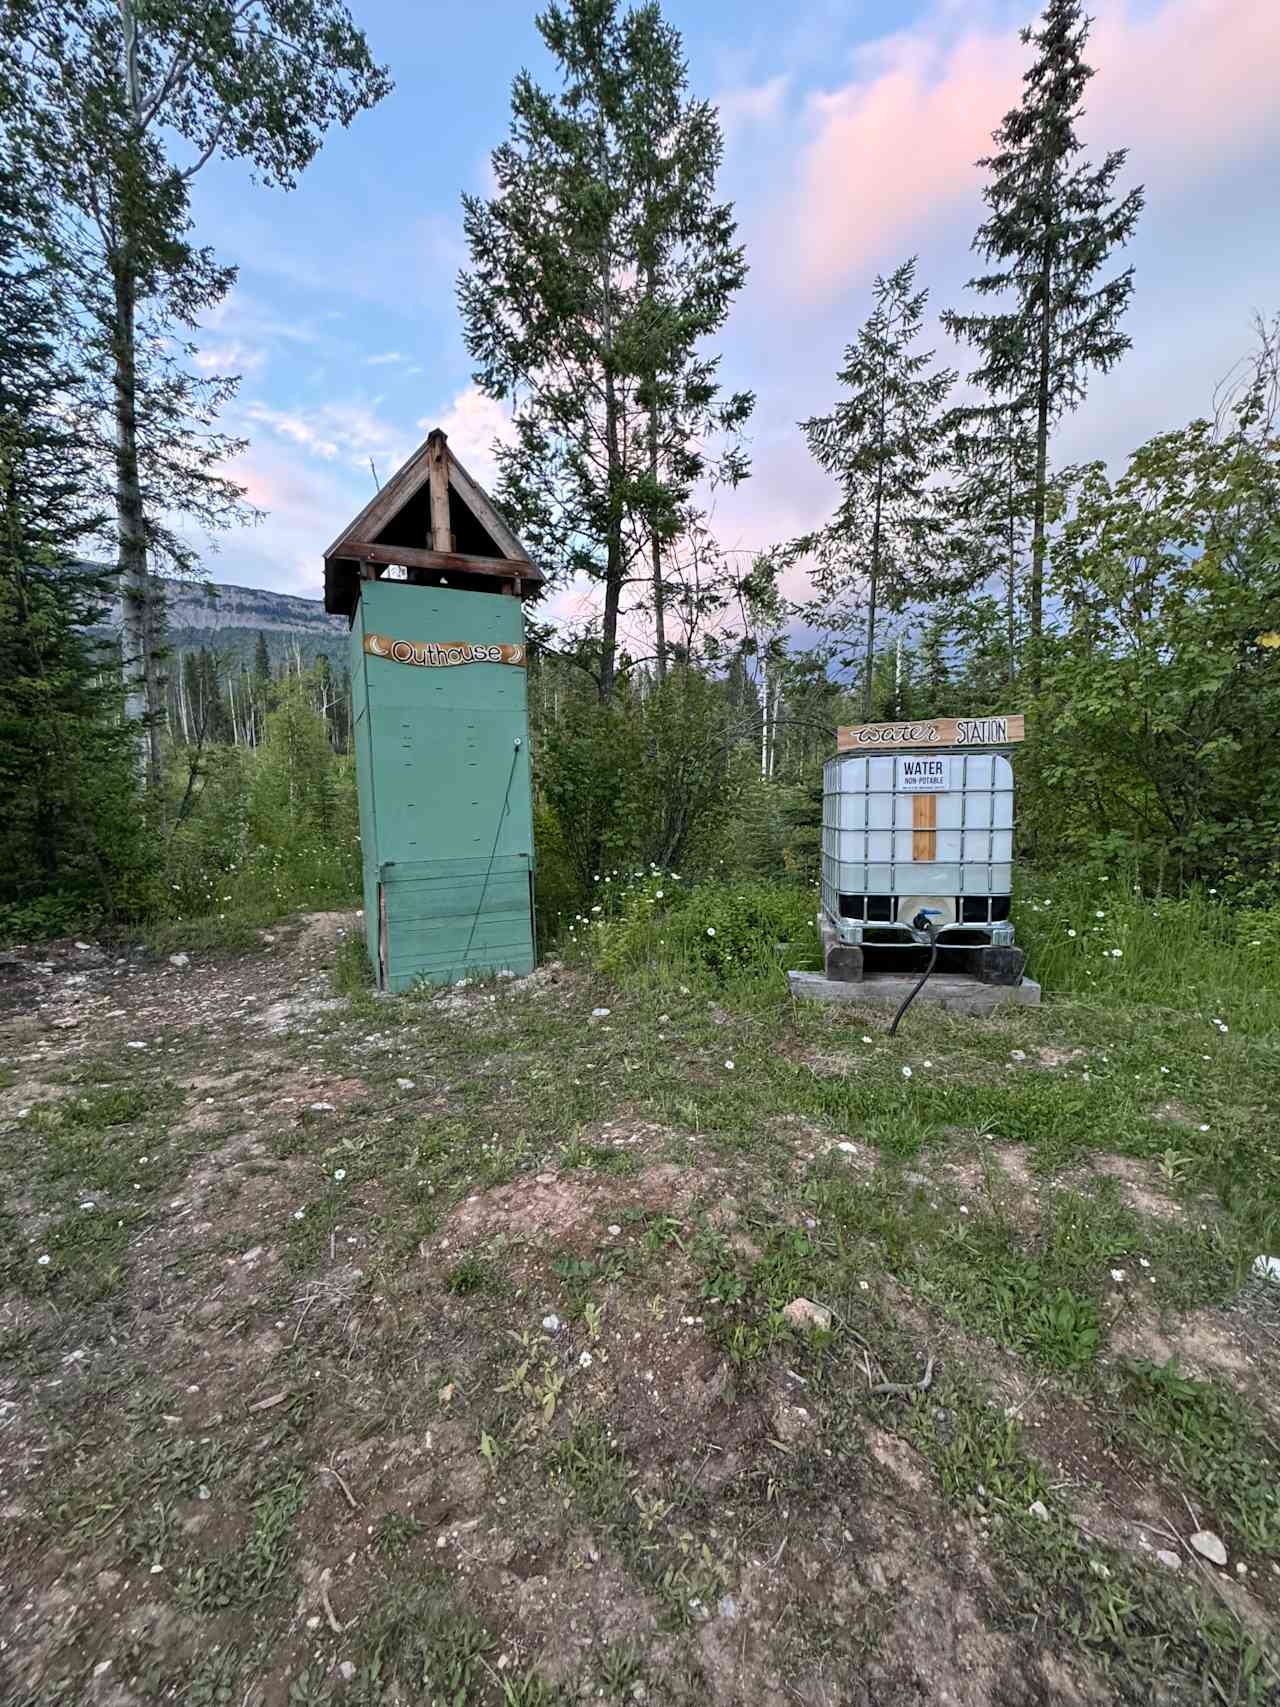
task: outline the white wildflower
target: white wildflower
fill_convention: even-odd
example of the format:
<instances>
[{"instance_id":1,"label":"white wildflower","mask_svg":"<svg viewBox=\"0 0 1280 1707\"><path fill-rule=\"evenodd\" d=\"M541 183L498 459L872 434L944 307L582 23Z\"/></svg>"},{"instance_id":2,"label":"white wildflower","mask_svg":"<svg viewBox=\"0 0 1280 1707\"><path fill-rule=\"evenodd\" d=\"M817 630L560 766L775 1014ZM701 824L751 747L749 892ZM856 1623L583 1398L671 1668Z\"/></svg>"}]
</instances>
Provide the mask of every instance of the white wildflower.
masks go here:
<instances>
[{"instance_id":1,"label":"white wildflower","mask_svg":"<svg viewBox=\"0 0 1280 1707\"><path fill-rule=\"evenodd\" d=\"M40 1266L48 1266L51 1262L51 1257L47 1254L42 1254L37 1259L37 1264Z\"/></svg>"},{"instance_id":2,"label":"white wildflower","mask_svg":"<svg viewBox=\"0 0 1280 1707\"><path fill-rule=\"evenodd\" d=\"M730 1071L734 1070L735 1064L732 1059L727 1059L724 1063L725 1069Z\"/></svg>"},{"instance_id":3,"label":"white wildflower","mask_svg":"<svg viewBox=\"0 0 1280 1707\"><path fill-rule=\"evenodd\" d=\"M713 938L717 935L715 927L706 927L706 934L709 938Z\"/></svg>"},{"instance_id":4,"label":"white wildflower","mask_svg":"<svg viewBox=\"0 0 1280 1707\"><path fill-rule=\"evenodd\" d=\"M592 1354L588 1351L584 1350L580 1355L578 1362L580 1368L587 1369L591 1367L593 1362Z\"/></svg>"},{"instance_id":5,"label":"white wildflower","mask_svg":"<svg viewBox=\"0 0 1280 1707\"><path fill-rule=\"evenodd\" d=\"M903 1076L908 1079L912 1077L912 1070L910 1066L904 1065L901 1070Z\"/></svg>"},{"instance_id":6,"label":"white wildflower","mask_svg":"<svg viewBox=\"0 0 1280 1707\"><path fill-rule=\"evenodd\" d=\"M1118 1284L1123 1282L1126 1277L1124 1269L1113 1269L1110 1271L1112 1280Z\"/></svg>"},{"instance_id":7,"label":"white wildflower","mask_svg":"<svg viewBox=\"0 0 1280 1707\"><path fill-rule=\"evenodd\" d=\"M1078 932L1073 928L1069 928L1066 933L1069 938L1076 938Z\"/></svg>"},{"instance_id":8,"label":"white wildflower","mask_svg":"<svg viewBox=\"0 0 1280 1707\"><path fill-rule=\"evenodd\" d=\"M305 1218L305 1209L301 1207L294 1211L293 1219L300 1221Z\"/></svg>"},{"instance_id":9,"label":"white wildflower","mask_svg":"<svg viewBox=\"0 0 1280 1707\"><path fill-rule=\"evenodd\" d=\"M346 1179L346 1169L340 1167L334 1170L333 1177L336 1182L340 1183Z\"/></svg>"}]
</instances>

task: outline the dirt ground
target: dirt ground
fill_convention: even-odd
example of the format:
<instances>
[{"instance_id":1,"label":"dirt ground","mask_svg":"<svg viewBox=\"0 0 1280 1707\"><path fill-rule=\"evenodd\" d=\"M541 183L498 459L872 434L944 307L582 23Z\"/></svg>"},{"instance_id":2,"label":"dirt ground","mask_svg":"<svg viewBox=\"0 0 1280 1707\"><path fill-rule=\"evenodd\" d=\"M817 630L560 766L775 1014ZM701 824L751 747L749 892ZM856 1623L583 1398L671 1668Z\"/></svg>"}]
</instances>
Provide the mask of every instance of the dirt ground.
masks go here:
<instances>
[{"instance_id":1,"label":"dirt ground","mask_svg":"<svg viewBox=\"0 0 1280 1707\"><path fill-rule=\"evenodd\" d=\"M1208 1242L1215 1211L1142 1158L1113 1152L1045 1168L1024 1143L952 1126L903 1159L877 1126L863 1043L689 996L679 1011L634 1006L555 966L519 982L381 1002L346 976L355 919L327 913L281 924L252 955L163 957L69 941L0 958L0 1702L6 1707L234 1702L239 1707L393 1703L709 1702L717 1707L1027 1707L1080 1701L1278 1701L1277 1310L1265 1290L1173 1309L1139 1282L1188 1229ZM1022 1334L1039 1305L988 1297L980 1232L1018 1285L1035 1286L1034 1253L1076 1237L1066 1213L1098 1201L1088 1237L1129 1241L1092 1314ZM1090 1052L1022 1014L1028 1073L1074 1073ZM1208 1432L1180 1458L1151 1436L1172 1404ZM1190 1394L1156 1377L1125 1372L1175 1357ZM815 1300L814 1328L785 1314L796 1297Z\"/></svg>"}]
</instances>

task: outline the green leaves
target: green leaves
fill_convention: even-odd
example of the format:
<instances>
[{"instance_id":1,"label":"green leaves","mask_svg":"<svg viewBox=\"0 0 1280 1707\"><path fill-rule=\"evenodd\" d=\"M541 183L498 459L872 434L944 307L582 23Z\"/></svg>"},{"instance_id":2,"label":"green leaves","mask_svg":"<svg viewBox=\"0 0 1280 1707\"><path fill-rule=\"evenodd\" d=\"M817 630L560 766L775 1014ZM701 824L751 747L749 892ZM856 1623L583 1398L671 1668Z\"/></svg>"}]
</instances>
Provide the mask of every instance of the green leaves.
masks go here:
<instances>
[{"instance_id":1,"label":"green leaves","mask_svg":"<svg viewBox=\"0 0 1280 1707\"><path fill-rule=\"evenodd\" d=\"M1098 464L1067 471L1060 485L1066 520L1051 553L1049 588L1064 613L1065 632L1046 649L1041 731L1025 775L1029 802L1060 853L1087 851L1102 836L1120 834L1143 863L1176 863L1185 875L1216 881L1233 866L1244 881L1265 872L1274 856L1280 805L1272 748L1280 727L1280 670L1275 652L1259 642L1280 603L1280 564L1274 543L1280 520L1280 441L1268 427L1247 425L1238 411L1234 427L1224 432L1201 420L1139 446L1114 482ZM1087 820L1071 807L1083 797L1093 802Z\"/></svg>"}]
</instances>

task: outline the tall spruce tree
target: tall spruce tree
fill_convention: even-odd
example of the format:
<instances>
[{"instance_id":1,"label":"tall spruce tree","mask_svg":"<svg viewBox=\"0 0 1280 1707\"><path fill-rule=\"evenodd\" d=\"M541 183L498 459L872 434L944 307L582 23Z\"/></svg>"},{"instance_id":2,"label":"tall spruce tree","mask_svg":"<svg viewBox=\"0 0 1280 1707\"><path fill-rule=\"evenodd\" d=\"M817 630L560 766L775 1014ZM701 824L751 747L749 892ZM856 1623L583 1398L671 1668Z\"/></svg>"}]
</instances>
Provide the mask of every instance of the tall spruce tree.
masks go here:
<instances>
[{"instance_id":1,"label":"tall spruce tree","mask_svg":"<svg viewBox=\"0 0 1280 1707\"><path fill-rule=\"evenodd\" d=\"M200 318L224 296L235 275L190 241L190 184L213 157L247 160L262 181L289 188L314 155L331 122L345 124L390 86L340 0L203 0L199 6L152 5L140 0L0 0L0 77L19 94L6 121L30 159L41 161L58 263L76 283L85 367L98 382L97 415L109 422L101 450L112 486L131 712L148 727L147 774L158 783L163 692L158 666L158 570L190 571L193 555L182 533L164 520L176 514L182 527L222 527L242 514L240 488L220 470L237 443L216 432L215 420L235 381L202 379L183 368L181 354Z\"/></svg>"},{"instance_id":2,"label":"tall spruce tree","mask_svg":"<svg viewBox=\"0 0 1280 1707\"><path fill-rule=\"evenodd\" d=\"M1042 634L1049 435L1058 418L1083 400L1089 370L1107 371L1131 344L1119 323L1132 291L1132 267L1099 284L1096 278L1111 252L1132 234L1144 201L1139 187L1117 201L1114 186L1127 154L1112 150L1096 168L1085 159L1077 131L1084 90L1094 71L1082 58L1090 24L1078 0L1049 0L1037 29L1024 28L1020 39L1038 52L1025 74L1023 98L992 135L997 150L977 163L991 175L983 195L990 213L974 237L973 248L994 269L969 281L979 296L1014 299L1008 308L989 313L946 312L942 319L954 336L978 349L981 362L970 378L985 390L1009 431L1030 430L1030 450L1015 453L1018 469L1030 461L1031 554L1028 591L1030 643L1035 652Z\"/></svg>"},{"instance_id":3,"label":"tall spruce tree","mask_svg":"<svg viewBox=\"0 0 1280 1707\"><path fill-rule=\"evenodd\" d=\"M957 409L951 415L953 479L951 489L956 553L970 558L974 582L988 579L994 563L999 564L1003 582L1004 643L1007 656L1006 671L1010 685L1016 680L1019 649L1019 600L1032 521L1035 468L1035 440L1029 415L1008 400Z\"/></svg>"},{"instance_id":4,"label":"tall spruce tree","mask_svg":"<svg viewBox=\"0 0 1280 1707\"><path fill-rule=\"evenodd\" d=\"M805 617L847 650L860 643L863 715L870 716L873 699L877 617L883 603L893 610L943 590L955 573L946 505L940 500L937 479L945 460L948 427L942 410L956 375L949 370L932 370L933 353L914 350L929 293L915 290L915 257L873 284L874 310L845 354L845 365L836 377L847 392L831 413L801 422L813 457L840 482L841 498L832 519L824 528L793 543L788 554L814 556L813 581L819 596L804 608Z\"/></svg>"},{"instance_id":5,"label":"tall spruce tree","mask_svg":"<svg viewBox=\"0 0 1280 1707\"><path fill-rule=\"evenodd\" d=\"M657 677L664 678L668 659L666 624L667 580L683 578L671 548L701 525L693 494L701 481L736 485L748 471L738 436L752 412L755 397L747 391L721 397L717 376L719 358L705 351L704 341L723 326L733 296L745 281L747 269L731 206L715 202L716 177L724 151L717 109L689 97L687 68L678 33L663 21L657 4L630 11L623 22L622 45L629 72L623 135L634 206L632 240L644 295L636 313L635 346L648 481L641 505L648 546Z\"/></svg>"},{"instance_id":6,"label":"tall spruce tree","mask_svg":"<svg viewBox=\"0 0 1280 1707\"><path fill-rule=\"evenodd\" d=\"M620 16L617 0L573 0L548 7L536 24L560 70L561 88L548 93L523 71L513 86L511 135L492 154L496 195L463 198L470 266L458 283L465 338L483 391L514 404L514 443L498 446L499 492L542 562L565 578L582 574L602 588L603 606L594 672L600 699L611 699L617 672L619 623L626 586L639 579L652 585L662 667L667 655L663 554L687 523L691 489L712 468L731 479L746 471L739 453L710 451L707 439L740 426L750 409L749 396L721 399L714 361L699 346L721 324L745 270L730 210L712 199L721 140L714 111L689 97L679 38L652 4Z\"/></svg>"},{"instance_id":7,"label":"tall spruce tree","mask_svg":"<svg viewBox=\"0 0 1280 1707\"><path fill-rule=\"evenodd\" d=\"M0 902L29 903L58 890L75 911L87 900L96 910L108 911L134 819L126 738L119 722L118 678L106 649L93 632L111 601L109 577L79 559L98 525L90 452L73 426L79 378L62 353L60 336L66 313L56 276L40 257L29 217L32 201L19 161L0 149L0 799Z\"/></svg>"}]
</instances>

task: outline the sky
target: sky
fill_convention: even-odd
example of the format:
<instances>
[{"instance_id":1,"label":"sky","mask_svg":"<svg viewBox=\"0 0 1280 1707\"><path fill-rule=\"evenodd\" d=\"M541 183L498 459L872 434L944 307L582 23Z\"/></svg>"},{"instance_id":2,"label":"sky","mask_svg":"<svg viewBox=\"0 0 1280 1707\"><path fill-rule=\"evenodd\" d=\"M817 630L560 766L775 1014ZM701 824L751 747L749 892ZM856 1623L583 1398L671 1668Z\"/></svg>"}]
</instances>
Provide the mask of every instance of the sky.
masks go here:
<instances>
[{"instance_id":1,"label":"sky","mask_svg":"<svg viewBox=\"0 0 1280 1707\"><path fill-rule=\"evenodd\" d=\"M553 83L530 0L471 0L467 7L429 7L424 0L350 0L352 12L397 85L379 107L332 135L292 193L254 187L242 165L214 162L193 182L196 235L239 271L237 284L200 335L198 362L207 371L243 376L225 425L251 441L234 470L266 517L259 526L220 537L206 564L210 579L319 597L325 548L372 495L374 474L384 481L434 425L482 485L492 477L491 443L504 427L503 410L473 385L453 288L466 257L459 196L489 190L489 152L508 132L510 81L522 67ZM683 34L693 92L718 103L727 140L720 192L735 204L751 272L718 342L726 385L755 389L751 480L716 501L712 526L726 550L755 552L821 523L833 507L833 487L809 459L797 421L831 407L842 354L869 310L872 281L914 253L933 309L963 305L984 175L973 165L1018 92L1030 51L1017 41L1035 0L790 0L664 0L664 14ZM1119 189L1144 184L1147 208L1118 266L1133 264L1137 283L1125 326L1134 347L1059 430L1052 453L1059 464L1100 456L1114 463L1145 438L1211 411L1215 386L1250 346L1252 318L1280 307L1280 0L1095 0L1083 136L1090 158L1127 147ZM932 327L941 361L964 369L967 357ZM552 612L580 615L581 601L563 594Z\"/></svg>"}]
</instances>

